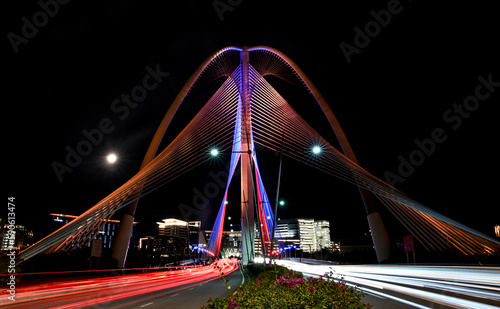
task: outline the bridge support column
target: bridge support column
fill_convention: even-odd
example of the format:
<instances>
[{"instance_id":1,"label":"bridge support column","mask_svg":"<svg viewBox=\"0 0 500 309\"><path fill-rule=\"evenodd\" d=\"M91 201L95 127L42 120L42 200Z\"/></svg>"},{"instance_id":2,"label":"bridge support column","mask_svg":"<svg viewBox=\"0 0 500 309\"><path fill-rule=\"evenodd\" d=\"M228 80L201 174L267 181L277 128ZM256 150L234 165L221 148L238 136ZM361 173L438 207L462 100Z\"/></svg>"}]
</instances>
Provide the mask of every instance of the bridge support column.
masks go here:
<instances>
[{"instance_id":1,"label":"bridge support column","mask_svg":"<svg viewBox=\"0 0 500 309\"><path fill-rule=\"evenodd\" d=\"M372 239L374 244L378 262L382 262L386 261L390 258L391 254L391 243L380 215L378 212L374 212L367 215L367 218L372 235Z\"/></svg>"},{"instance_id":2,"label":"bridge support column","mask_svg":"<svg viewBox=\"0 0 500 309\"><path fill-rule=\"evenodd\" d=\"M254 203L254 186L252 176L252 140L251 138L252 134L250 110L250 106L249 67L249 53L245 46L243 50L240 54L240 62L242 71L240 85L240 92L242 107L241 154L241 200L242 204L241 213L242 243L242 260L244 265L254 262L255 250Z\"/></svg>"},{"instance_id":3,"label":"bridge support column","mask_svg":"<svg viewBox=\"0 0 500 309\"><path fill-rule=\"evenodd\" d=\"M125 267L125 262L132 233L134 218L134 216L129 213L125 213L122 217L115 237L112 244L111 258L117 261L116 267L121 268ZM136 200L129 206L133 206L134 212L135 214L135 207L138 201Z\"/></svg>"},{"instance_id":4,"label":"bridge support column","mask_svg":"<svg viewBox=\"0 0 500 309\"><path fill-rule=\"evenodd\" d=\"M254 212L254 208L253 186L251 166L251 153L242 153L241 158L241 216L242 240L242 260L244 265L247 265L253 262L255 255L255 241Z\"/></svg>"},{"instance_id":5,"label":"bridge support column","mask_svg":"<svg viewBox=\"0 0 500 309\"><path fill-rule=\"evenodd\" d=\"M381 263L388 260L391 255L391 243L380 214L376 208L372 196L370 192L360 187L358 187L366 210L368 223L371 231L373 244L374 244L376 254L378 262Z\"/></svg>"}]
</instances>

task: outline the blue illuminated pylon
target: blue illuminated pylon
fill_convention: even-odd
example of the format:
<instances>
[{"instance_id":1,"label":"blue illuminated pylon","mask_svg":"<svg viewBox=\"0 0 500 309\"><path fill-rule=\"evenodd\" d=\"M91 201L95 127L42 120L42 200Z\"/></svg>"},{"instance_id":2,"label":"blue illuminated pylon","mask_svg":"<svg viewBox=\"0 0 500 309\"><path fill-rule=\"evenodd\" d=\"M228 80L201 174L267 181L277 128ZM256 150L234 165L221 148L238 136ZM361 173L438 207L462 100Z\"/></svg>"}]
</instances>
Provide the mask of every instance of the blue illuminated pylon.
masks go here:
<instances>
[{"instance_id":1,"label":"blue illuminated pylon","mask_svg":"<svg viewBox=\"0 0 500 309\"><path fill-rule=\"evenodd\" d=\"M208 249L216 255L220 254L220 250L226 207L226 202L229 185L232 179L238 160L241 159L241 216L242 238L242 260L245 265L253 261L255 254L255 234L254 215L255 203L257 203L258 214L264 252L269 245L272 237L273 222L274 218L258 166L255 151L251 121L251 107L250 103L251 91L255 78L259 74L249 74L255 72L248 62L248 51L245 47L240 53L240 65L231 76L238 83L239 96L232 151L229 177L225 192L208 244ZM255 185L253 180L255 175Z\"/></svg>"}]
</instances>

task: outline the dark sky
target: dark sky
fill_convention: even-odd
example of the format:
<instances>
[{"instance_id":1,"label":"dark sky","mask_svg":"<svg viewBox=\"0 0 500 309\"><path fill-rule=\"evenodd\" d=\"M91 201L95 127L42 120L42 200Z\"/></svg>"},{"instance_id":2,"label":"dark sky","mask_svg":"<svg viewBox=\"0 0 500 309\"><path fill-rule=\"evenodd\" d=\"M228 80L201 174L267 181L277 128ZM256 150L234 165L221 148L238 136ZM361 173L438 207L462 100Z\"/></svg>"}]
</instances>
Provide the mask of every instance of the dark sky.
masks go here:
<instances>
[{"instance_id":1,"label":"dark sky","mask_svg":"<svg viewBox=\"0 0 500 309\"><path fill-rule=\"evenodd\" d=\"M282 51L298 64L325 97L346 133L361 165L382 180L386 171L398 174L399 157L406 158L418 147L414 142L431 138L436 127L446 136L405 179L394 186L416 200L458 221L493 236L493 224L500 224L497 196L498 182L498 107L500 86L482 87L479 94L483 99L469 111L454 110L454 103L461 106L467 97L475 95L481 78L500 82L498 32L500 24L497 12L492 5L480 2L439 4L420 1L345 1L326 6L324 2L252 1L178 1L159 4L152 1L72 1L62 5L50 0L44 10L36 1L2 1L1 12L3 41L2 66L4 144L2 155L6 169L7 196L16 196L17 222L33 229L38 238L48 233L49 212L59 212L77 215L88 209L136 173L156 128L176 95L193 72L212 53L228 45L243 46L267 45ZM354 187L284 158L281 192L287 203L280 217L299 216L331 220L334 238L358 237L368 230L360 199ZM155 226L154 222L170 216L180 216L179 204L192 204L194 188L202 190L210 180L206 174L221 171L222 164L202 167L144 199L137 213L141 233L149 233ZM109 118L114 127L71 172L58 179L52 167L53 161L64 163L68 145L73 148L86 137L81 131L98 128L101 119ZM142 83L148 66L169 74L126 116L112 111L112 102ZM279 159L265 150L259 162L270 198L274 202ZM212 211L200 215L206 228L210 228L219 199L210 199ZM121 161L111 168L104 163L104 156L112 150L119 155ZM382 209L393 238L400 236L396 221ZM355 27L366 33L366 25L373 36L367 42L358 37ZM302 106L308 119L321 119L322 115ZM359 48L347 58L340 47L348 44L355 48ZM194 112L188 107L179 111L181 120ZM238 205L228 210L238 216ZM232 186L238 200L238 184ZM180 120L174 130L182 129Z\"/></svg>"}]
</instances>

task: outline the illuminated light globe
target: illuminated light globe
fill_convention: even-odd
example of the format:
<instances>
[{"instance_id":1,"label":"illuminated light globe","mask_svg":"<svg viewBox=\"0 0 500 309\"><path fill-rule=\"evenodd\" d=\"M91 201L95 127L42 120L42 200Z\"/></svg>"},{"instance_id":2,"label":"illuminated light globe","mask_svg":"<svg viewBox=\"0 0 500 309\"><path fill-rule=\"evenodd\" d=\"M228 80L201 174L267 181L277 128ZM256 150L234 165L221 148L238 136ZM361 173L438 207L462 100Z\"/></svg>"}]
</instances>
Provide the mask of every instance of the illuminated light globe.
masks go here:
<instances>
[{"instance_id":1,"label":"illuminated light globe","mask_svg":"<svg viewBox=\"0 0 500 309\"><path fill-rule=\"evenodd\" d=\"M321 152L321 148L318 146L314 146L312 150L313 154L319 154Z\"/></svg>"},{"instance_id":2,"label":"illuminated light globe","mask_svg":"<svg viewBox=\"0 0 500 309\"><path fill-rule=\"evenodd\" d=\"M219 152L218 150L214 148L214 149L211 150L210 153L212 156L216 156L220 153Z\"/></svg>"},{"instance_id":3,"label":"illuminated light globe","mask_svg":"<svg viewBox=\"0 0 500 309\"><path fill-rule=\"evenodd\" d=\"M117 161L117 157L116 155L112 153L113 154L109 154L106 158L107 162L111 164L113 164Z\"/></svg>"}]
</instances>

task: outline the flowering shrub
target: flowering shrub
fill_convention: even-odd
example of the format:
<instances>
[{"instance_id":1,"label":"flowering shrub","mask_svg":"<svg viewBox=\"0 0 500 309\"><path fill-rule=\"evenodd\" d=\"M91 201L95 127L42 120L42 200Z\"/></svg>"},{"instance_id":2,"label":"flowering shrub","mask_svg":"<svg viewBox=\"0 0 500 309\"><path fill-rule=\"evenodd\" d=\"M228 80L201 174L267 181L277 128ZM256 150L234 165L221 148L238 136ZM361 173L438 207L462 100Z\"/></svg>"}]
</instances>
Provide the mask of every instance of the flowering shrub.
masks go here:
<instances>
[{"instance_id":1,"label":"flowering shrub","mask_svg":"<svg viewBox=\"0 0 500 309\"><path fill-rule=\"evenodd\" d=\"M283 267L274 266L274 268L260 273L255 281L241 287L231 296L225 298L209 299L208 305L203 308L266 308L350 308L354 309L361 308L371 308L371 305L361 302L361 298L364 294L356 288L345 285L343 282L334 282L333 273L327 273L324 277L303 279L301 273L295 273Z\"/></svg>"}]
</instances>

